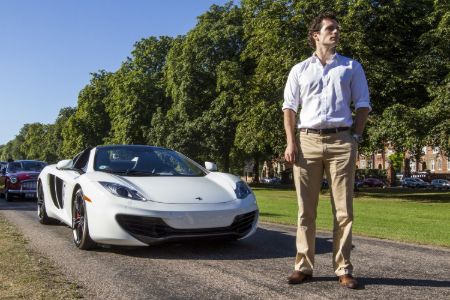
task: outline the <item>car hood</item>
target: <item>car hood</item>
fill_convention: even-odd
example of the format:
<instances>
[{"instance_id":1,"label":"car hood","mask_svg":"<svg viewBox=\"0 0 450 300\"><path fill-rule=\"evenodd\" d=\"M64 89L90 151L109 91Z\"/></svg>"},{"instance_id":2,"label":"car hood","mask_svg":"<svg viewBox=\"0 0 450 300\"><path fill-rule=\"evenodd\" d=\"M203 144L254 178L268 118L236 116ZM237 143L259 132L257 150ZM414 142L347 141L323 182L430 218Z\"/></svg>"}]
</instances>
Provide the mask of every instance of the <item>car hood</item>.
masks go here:
<instances>
[{"instance_id":1,"label":"car hood","mask_svg":"<svg viewBox=\"0 0 450 300\"><path fill-rule=\"evenodd\" d=\"M170 204L200 204L223 203L236 200L236 196L234 190L233 183L229 178L217 176L216 174L210 174L200 177L157 176L153 177L124 176L112 175L116 182L133 188L140 192L146 198L151 201Z\"/></svg>"},{"instance_id":2,"label":"car hood","mask_svg":"<svg viewBox=\"0 0 450 300\"><path fill-rule=\"evenodd\" d=\"M37 179L40 172L36 171L20 171L18 172L12 173L8 173L8 176L14 176L18 178L19 180L36 179Z\"/></svg>"}]
</instances>

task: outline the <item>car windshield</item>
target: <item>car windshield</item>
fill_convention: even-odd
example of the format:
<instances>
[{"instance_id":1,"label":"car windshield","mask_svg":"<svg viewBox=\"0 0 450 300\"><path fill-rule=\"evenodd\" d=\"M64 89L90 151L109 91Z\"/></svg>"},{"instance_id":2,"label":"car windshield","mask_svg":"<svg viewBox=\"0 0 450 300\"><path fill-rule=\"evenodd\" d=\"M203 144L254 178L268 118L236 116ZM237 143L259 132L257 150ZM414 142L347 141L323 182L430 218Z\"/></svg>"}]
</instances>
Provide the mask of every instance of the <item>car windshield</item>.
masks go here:
<instances>
[{"instance_id":1,"label":"car windshield","mask_svg":"<svg viewBox=\"0 0 450 300\"><path fill-rule=\"evenodd\" d=\"M37 161L18 161L16 162L9 162L7 168L9 172L32 171L36 171L39 172L47 165L43 162Z\"/></svg>"},{"instance_id":2,"label":"car windshield","mask_svg":"<svg viewBox=\"0 0 450 300\"><path fill-rule=\"evenodd\" d=\"M106 147L99 147L96 152L94 162L94 170L118 174L126 176L202 176L207 175L205 171L193 161L177 152L168 149L145 146L110 146Z\"/></svg>"}]
</instances>

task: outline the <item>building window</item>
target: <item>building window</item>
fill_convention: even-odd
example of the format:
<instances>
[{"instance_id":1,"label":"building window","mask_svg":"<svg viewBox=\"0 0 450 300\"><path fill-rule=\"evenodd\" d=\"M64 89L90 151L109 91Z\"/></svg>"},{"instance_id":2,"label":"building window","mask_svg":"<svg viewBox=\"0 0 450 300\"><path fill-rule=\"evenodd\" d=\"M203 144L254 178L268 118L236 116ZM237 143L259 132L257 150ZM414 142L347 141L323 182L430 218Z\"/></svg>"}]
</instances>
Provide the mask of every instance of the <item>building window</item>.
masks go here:
<instances>
[{"instance_id":1,"label":"building window","mask_svg":"<svg viewBox=\"0 0 450 300\"><path fill-rule=\"evenodd\" d=\"M438 154L440 151L439 147L433 147L433 154Z\"/></svg>"},{"instance_id":2,"label":"building window","mask_svg":"<svg viewBox=\"0 0 450 300\"><path fill-rule=\"evenodd\" d=\"M437 170L442 171L442 161L439 157L439 159L437 159Z\"/></svg>"},{"instance_id":3,"label":"building window","mask_svg":"<svg viewBox=\"0 0 450 300\"><path fill-rule=\"evenodd\" d=\"M427 147L423 147L422 150L423 154L426 154L427 152Z\"/></svg>"},{"instance_id":4,"label":"building window","mask_svg":"<svg viewBox=\"0 0 450 300\"><path fill-rule=\"evenodd\" d=\"M431 161L431 171L435 171L435 161L433 158Z\"/></svg>"},{"instance_id":5,"label":"building window","mask_svg":"<svg viewBox=\"0 0 450 300\"><path fill-rule=\"evenodd\" d=\"M410 162L410 168L411 172L416 172L416 165L415 161L411 159Z\"/></svg>"},{"instance_id":6,"label":"building window","mask_svg":"<svg viewBox=\"0 0 450 300\"><path fill-rule=\"evenodd\" d=\"M364 160L360 160L360 167L361 169L365 169L366 167L366 161Z\"/></svg>"},{"instance_id":7,"label":"building window","mask_svg":"<svg viewBox=\"0 0 450 300\"><path fill-rule=\"evenodd\" d=\"M422 166L421 170L423 171L427 169L427 165L426 162L422 162Z\"/></svg>"}]
</instances>

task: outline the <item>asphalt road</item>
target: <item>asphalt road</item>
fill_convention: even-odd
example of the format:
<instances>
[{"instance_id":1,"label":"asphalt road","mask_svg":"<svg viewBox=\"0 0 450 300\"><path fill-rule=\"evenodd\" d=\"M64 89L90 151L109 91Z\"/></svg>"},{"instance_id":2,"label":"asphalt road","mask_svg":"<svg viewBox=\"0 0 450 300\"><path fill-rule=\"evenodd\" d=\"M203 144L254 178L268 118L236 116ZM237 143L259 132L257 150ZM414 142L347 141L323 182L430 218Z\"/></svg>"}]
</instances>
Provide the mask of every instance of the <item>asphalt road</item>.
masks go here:
<instances>
[{"instance_id":1,"label":"asphalt road","mask_svg":"<svg viewBox=\"0 0 450 300\"><path fill-rule=\"evenodd\" d=\"M88 299L450 299L450 249L444 248L420 246L354 236L354 249L351 257L362 289L351 290L340 287L332 271L331 258L331 233L320 233L317 240L316 268L313 281L301 285L289 286L285 278L292 272L295 250L295 228L262 223L256 234L247 240L234 242L203 241L199 242L176 243L140 248L100 248L93 251L80 251L73 245L71 229L63 225L44 226L38 223L34 201L20 201L9 203L0 198L0 213L16 226L29 240L29 246L50 258L69 278L85 287Z\"/></svg>"}]
</instances>

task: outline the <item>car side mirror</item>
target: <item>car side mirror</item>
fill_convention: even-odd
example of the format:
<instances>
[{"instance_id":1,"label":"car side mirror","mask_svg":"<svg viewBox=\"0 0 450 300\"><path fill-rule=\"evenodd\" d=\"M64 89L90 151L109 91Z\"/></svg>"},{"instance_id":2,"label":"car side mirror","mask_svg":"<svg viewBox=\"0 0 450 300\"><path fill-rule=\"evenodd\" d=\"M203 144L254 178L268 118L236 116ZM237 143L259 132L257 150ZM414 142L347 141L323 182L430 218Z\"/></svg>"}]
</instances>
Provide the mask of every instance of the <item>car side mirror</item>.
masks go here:
<instances>
[{"instance_id":1,"label":"car side mirror","mask_svg":"<svg viewBox=\"0 0 450 300\"><path fill-rule=\"evenodd\" d=\"M211 162L205 162L205 168L209 171L213 172L218 170L217 165L215 163Z\"/></svg>"},{"instance_id":2,"label":"car side mirror","mask_svg":"<svg viewBox=\"0 0 450 300\"><path fill-rule=\"evenodd\" d=\"M64 160L62 160L57 163L56 168L59 170L64 169L68 169L72 168L73 165L72 160L68 159Z\"/></svg>"}]
</instances>

